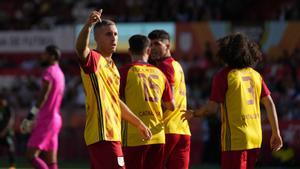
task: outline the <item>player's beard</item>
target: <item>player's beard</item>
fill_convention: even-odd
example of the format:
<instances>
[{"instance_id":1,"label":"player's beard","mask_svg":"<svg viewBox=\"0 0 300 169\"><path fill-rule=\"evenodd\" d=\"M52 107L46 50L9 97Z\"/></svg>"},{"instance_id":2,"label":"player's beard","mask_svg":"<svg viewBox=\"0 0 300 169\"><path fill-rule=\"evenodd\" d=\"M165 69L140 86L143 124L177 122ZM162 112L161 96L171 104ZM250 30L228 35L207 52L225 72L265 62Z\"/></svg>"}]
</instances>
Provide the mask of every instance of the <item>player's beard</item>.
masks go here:
<instances>
[{"instance_id":1,"label":"player's beard","mask_svg":"<svg viewBox=\"0 0 300 169\"><path fill-rule=\"evenodd\" d=\"M50 66L50 62L45 60L41 60L43 61L40 61L40 66L44 68L45 67L46 67Z\"/></svg>"},{"instance_id":2,"label":"player's beard","mask_svg":"<svg viewBox=\"0 0 300 169\"><path fill-rule=\"evenodd\" d=\"M149 57L148 62L149 63L156 66L158 65L157 60L153 59L154 58Z\"/></svg>"}]
</instances>

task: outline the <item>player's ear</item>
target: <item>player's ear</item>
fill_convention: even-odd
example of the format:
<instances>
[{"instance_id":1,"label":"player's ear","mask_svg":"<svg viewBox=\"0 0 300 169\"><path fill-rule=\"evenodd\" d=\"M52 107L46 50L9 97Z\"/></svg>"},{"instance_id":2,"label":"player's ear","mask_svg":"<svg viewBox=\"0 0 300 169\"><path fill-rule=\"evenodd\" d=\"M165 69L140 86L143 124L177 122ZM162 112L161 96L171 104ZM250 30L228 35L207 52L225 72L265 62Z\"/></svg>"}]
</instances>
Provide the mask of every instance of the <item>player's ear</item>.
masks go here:
<instances>
[{"instance_id":1,"label":"player's ear","mask_svg":"<svg viewBox=\"0 0 300 169\"><path fill-rule=\"evenodd\" d=\"M146 50L147 55L150 55L151 53L151 48L149 47L147 47Z\"/></svg>"},{"instance_id":2,"label":"player's ear","mask_svg":"<svg viewBox=\"0 0 300 169\"><path fill-rule=\"evenodd\" d=\"M169 41L165 43L166 49L169 50L171 49L171 46Z\"/></svg>"}]
</instances>

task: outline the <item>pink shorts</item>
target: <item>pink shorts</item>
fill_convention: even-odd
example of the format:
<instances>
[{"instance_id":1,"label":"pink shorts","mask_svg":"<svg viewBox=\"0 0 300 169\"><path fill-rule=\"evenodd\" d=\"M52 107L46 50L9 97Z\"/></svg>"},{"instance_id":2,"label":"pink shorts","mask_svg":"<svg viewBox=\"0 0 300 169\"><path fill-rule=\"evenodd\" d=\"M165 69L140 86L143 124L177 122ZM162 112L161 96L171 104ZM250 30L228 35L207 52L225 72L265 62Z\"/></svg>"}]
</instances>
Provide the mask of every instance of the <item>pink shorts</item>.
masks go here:
<instances>
[{"instance_id":1,"label":"pink shorts","mask_svg":"<svg viewBox=\"0 0 300 169\"><path fill-rule=\"evenodd\" d=\"M45 125L45 123L37 123L35 127L33 129L28 142L27 145L28 147L32 147L37 148L44 151L49 151L49 150L53 151L57 151L58 149L58 138L62 123L61 121L54 122L50 123L49 123Z\"/></svg>"},{"instance_id":2,"label":"pink shorts","mask_svg":"<svg viewBox=\"0 0 300 169\"><path fill-rule=\"evenodd\" d=\"M163 169L163 162L164 148L164 144L152 144L150 145L146 145L130 147L123 147L124 152L124 156L127 169Z\"/></svg>"},{"instance_id":3,"label":"pink shorts","mask_svg":"<svg viewBox=\"0 0 300 169\"><path fill-rule=\"evenodd\" d=\"M165 154L165 158L166 168L169 169L187 169L189 168L190 148L190 136L188 135L170 134L166 134L166 141Z\"/></svg>"},{"instance_id":4,"label":"pink shorts","mask_svg":"<svg viewBox=\"0 0 300 169\"><path fill-rule=\"evenodd\" d=\"M221 163L221 168L224 169L254 169L259 153L259 150L261 149L251 149L249 150L231 151L226 151L222 152Z\"/></svg>"},{"instance_id":5,"label":"pink shorts","mask_svg":"<svg viewBox=\"0 0 300 169\"><path fill-rule=\"evenodd\" d=\"M88 146L88 151L90 156L91 168L92 169L125 169L125 164L121 144L120 142L112 141L102 141L89 145Z\"/></svg>"}]
</instances>

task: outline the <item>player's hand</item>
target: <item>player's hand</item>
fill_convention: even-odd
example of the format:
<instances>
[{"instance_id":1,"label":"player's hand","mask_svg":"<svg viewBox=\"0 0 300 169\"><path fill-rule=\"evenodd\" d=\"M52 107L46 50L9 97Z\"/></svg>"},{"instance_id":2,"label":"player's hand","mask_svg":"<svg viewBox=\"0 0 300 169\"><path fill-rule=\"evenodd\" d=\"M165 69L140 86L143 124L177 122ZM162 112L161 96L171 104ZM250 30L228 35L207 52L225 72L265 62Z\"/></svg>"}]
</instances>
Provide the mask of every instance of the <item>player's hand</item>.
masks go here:
<instances>
[{"instance_id":1,"label":"player's hand","mask_svg":"<svg viewBox=\"0 0 300 169\"><path fill-rule=\"evenodd\" d=\"M281 149L283 145L283 142L281 136L278 134L272 134L270 142L270 144L272 151L277 151Z\"/></svg>"},{"instance_id":2,"label":"player's hand","mask_svg":"<svg viewBox=\"0 0 300 169\"><path fill-rule=\"evenodd\" d=\"M190 120L191 118L195 117L195 111L193 110L181 110L182 113L183 111L182 119Z\"/></svg>"},{"instance_id":3,"label":"player's hand","mask_svg":"<svg viewBox=\"0 0 300 169\"><path fill-rule=\"evenodd\" d=\"M33 127L34 121L32 120L28 120L26 117L21 123L20 128L20 132L23 134L27 134L31 132Z\"/></svg>"},{"instance_id":4,"label":"player's hand","mask_svg":"<svg viewBox=\"0 0 300 169\"><path fill-rule=\"evenodd\" d=\"M143 138L143 141L150 140L152 136L152 134L149 128L144 125L144 123L141 123L138 127L138 129Z\"/></svg>"},{"instance_id":5,"label":"player's hand","mask_svg":"<svg viewBox=\"0 0 300 169\"><path fill-rule=\"evenodd\" d=\"M101 22L101 18L102 12L104 10L100 9L99 11L95 10L91 12L87 21L87 23L90 27L91 26L98 22Z\"/></svg>"}]
</instances>

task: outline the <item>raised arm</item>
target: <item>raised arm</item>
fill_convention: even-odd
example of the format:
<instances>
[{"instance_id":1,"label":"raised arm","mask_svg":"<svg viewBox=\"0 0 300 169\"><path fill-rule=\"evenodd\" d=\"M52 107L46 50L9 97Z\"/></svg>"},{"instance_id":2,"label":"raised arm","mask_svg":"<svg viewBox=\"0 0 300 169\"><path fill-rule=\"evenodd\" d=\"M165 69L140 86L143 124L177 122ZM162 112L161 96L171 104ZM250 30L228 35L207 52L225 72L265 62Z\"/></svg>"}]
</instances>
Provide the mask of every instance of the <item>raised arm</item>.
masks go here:
<instances>
[{"instance_id":1,"label":"raised arm","mask_svg":"<svg viewBox=\"0 0 300 169\"><path fill-rule=\"evenodd\" d=\"M261 101L263 104L267 112L268 119L270 123L272 131L272 134L270 142L271 149L274 151L276 151L280 150L283 144L282 139L281 137L279 128L277 115L275 106L273 101L270 95L269 95L262 98Z\"/></svg>"},{"instance_id":2,"label":"raised arm","mask_svg":"<svg viewBox=\"0 0 300 169\"><path fill-rule=\"evenodd\" d=\"M96 22L101 21L101 19L102 9L98 11L92 11L88 19L81 30L78 37L76 41L76 51L78 56L81 61L86 62L87 57L90 51L89 46L89 38L91 30L93 26Z\"/></svg>"}]
</instances>

